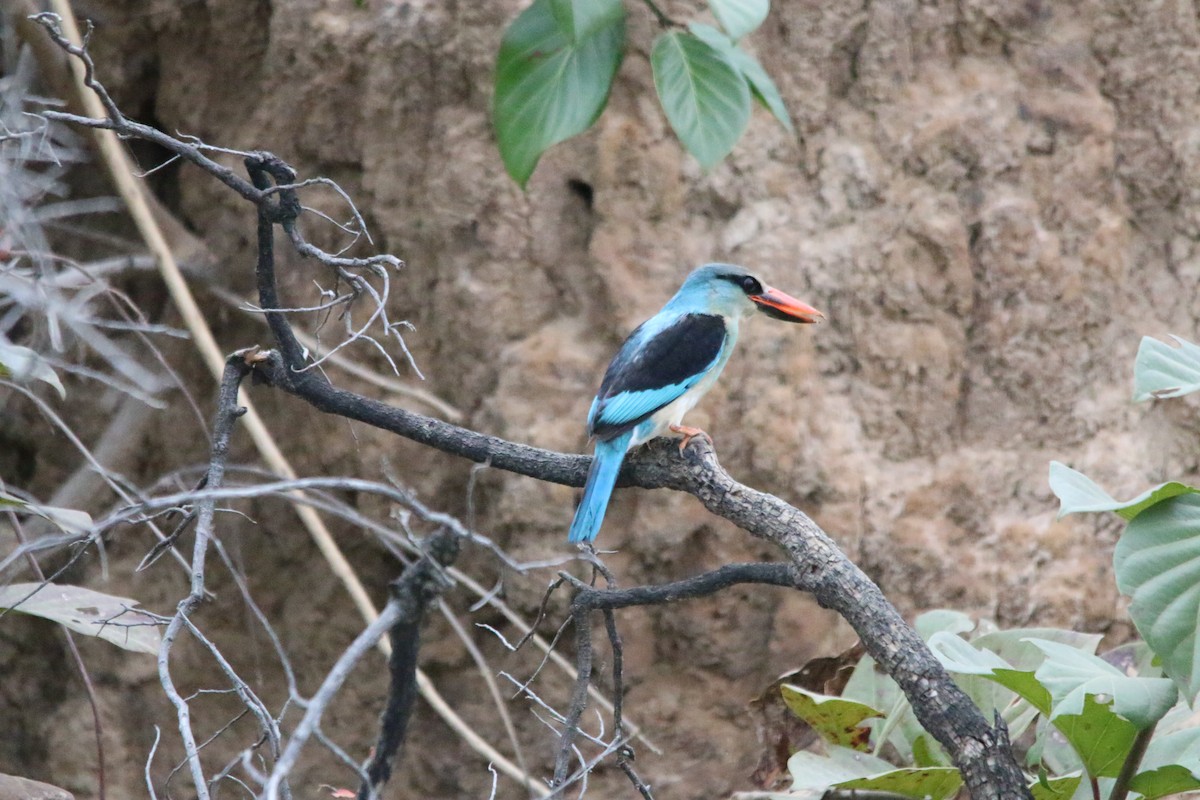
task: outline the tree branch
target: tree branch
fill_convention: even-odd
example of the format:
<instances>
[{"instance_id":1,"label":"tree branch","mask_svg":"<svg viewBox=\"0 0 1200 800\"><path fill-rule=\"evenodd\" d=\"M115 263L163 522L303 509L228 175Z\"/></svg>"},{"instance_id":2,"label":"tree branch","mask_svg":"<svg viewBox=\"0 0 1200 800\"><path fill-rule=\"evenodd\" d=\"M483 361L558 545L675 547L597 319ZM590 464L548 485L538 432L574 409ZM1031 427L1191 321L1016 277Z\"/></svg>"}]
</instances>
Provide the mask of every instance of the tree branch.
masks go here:
<instances>
[{"instance_id":1,"label":"tree branch","mask_svg":"<svg viewBox=\"0 0 1200 800\"><path fill-rule=\"evenodd\" d=\"M362 782L357 794L358 800L373 800L391 776L393 764L406 737L407 728L418 691L416 680L421 624L430 605L435 602L450 582L443 569L455 561L459 553L460 539L453 531L443 528L428 538L426 554L405 570L401 577L391 584L391 604L398 605L399 617L389 632L392 648L389 664L391 679L388 698L380 723L380 733L372 756L365 767L367 779Z\"/></svg>"},{"instance_id":2,"label":"tree branch","mask_svg":"<svg viewBox=\"0 0 1200 800\"><path fill-rule=\"evenodd\" d=\"M205 598L205 559L212 535L215 504L213 500L203 500L199 503L191 570L191 585L189 594L180 602L163 635L157 659L159 679L168 698L176 710L178 725L198 800L208 800L210 793L199 755L199 751L191 725L188 703L176 689L170 670L170 655L177 637L188 624L188 617ZM242 379L251 371L243 351L229 356L219 389L218 406L213 426L210 462L205 484L215 490L222 485L227 463L232 432L236 421L245 412L236 401Z\"/></svg>"}]
</instances>

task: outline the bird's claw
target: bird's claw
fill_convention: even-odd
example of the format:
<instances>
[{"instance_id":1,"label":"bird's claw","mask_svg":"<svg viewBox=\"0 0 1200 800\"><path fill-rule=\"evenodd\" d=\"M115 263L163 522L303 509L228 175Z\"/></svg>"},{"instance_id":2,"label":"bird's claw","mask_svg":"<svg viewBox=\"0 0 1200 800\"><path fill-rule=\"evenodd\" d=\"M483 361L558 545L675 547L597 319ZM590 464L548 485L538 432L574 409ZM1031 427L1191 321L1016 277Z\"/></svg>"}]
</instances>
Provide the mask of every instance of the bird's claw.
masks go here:
<instances>
[{"instance_id":1,"label":"bird's claw","mask_svg":"<svg viewBox=\"0 0 1200 800\"><path fill-rule=\"evenodd\" d=\"M684 435L679 445L679 451L682 456L693 438L702 437L708 441L710 445L714 444L712 439L706 432L701 429L682 425L670 425L669 430L674 433L679 433Z\"/></svg>"}]
</instances>

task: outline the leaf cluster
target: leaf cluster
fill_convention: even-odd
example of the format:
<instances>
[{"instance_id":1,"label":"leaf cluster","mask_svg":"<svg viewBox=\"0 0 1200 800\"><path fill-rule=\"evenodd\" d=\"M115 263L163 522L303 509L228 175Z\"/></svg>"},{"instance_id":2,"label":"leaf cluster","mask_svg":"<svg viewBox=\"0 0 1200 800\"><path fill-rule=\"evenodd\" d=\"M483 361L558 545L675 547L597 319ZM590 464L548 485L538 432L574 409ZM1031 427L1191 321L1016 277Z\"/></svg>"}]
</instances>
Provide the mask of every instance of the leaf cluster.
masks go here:
<instances>
[{"instance_id":1,"label":"leaf cluster","mask_svg":"<svg viewBox=\"0 0 1200 800\"><path fill-rule=\"evenodd\" d=\"M493 123L502 159L510 176L524 188L544 151L588 129L603 111L626 49L626 12L621 0L536 0L507 27L500 46L495 73ZM779 91L760 63L740 46L739 40L759 27L769 12L769 0L709 0L709 6L720 27L694 22L684 26L667 19L651 4L664 29L653 42L650 56L655 88L667 119L684 146L707 170L730 153L749 122L753 98L758 100L790 132L793 128Z\"/></svg>"},{"instance_id":2,"label":"leaf cluster","mask_svg":"<svg viewBox=\"0 0 1200 800\"><path fill-rule=\"evenodd\" d=\"M1124 788L1150 800L1200 788L1200 734L1172 679L1163 676L1146 644L1128 645L1103 656L1094 654L1101 636L1048 628L999 630L986 621L977 626L961 612L937 610L918 617L916 627L958 684L987 715L999 714L1024 756L1031 794L1037 799L1112 797L1122 772L1129 772ZM839 696L821 694L801 686L785 685L781 688L786 705L821 737L825 753L799 751L787 763L794 785L772 797L800 797L812 792L863 790L905 797L950 800L962 786L962 777L942 748L921 728L906 698L869 656L861 657ZM1151 734L1158 731L1142 754L1136 740Z\"/></svg>"}]
</instances>

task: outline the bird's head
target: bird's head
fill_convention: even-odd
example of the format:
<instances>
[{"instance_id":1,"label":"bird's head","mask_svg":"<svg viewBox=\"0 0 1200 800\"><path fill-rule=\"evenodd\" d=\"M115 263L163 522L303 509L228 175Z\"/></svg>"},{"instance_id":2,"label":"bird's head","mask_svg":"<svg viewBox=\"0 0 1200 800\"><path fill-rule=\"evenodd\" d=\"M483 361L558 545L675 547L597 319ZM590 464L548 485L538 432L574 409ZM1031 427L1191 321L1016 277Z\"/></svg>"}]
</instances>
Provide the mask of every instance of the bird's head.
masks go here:
<instances>
[{"instance_id":1,"label":"bird's head","mask_svg":"<svg viewBox=\"0 0 1200 800\"><path fill-rule=\"evenodd\" d=\"M686 280L674 300L703 306L709 311L735 317L744 317L758 311L779 320L796 323L814 323L823 318L823 314L810 306L780 290L773 288L742 267L726 264L708 264L693 271Z\"/></svg>"}]
</instances>

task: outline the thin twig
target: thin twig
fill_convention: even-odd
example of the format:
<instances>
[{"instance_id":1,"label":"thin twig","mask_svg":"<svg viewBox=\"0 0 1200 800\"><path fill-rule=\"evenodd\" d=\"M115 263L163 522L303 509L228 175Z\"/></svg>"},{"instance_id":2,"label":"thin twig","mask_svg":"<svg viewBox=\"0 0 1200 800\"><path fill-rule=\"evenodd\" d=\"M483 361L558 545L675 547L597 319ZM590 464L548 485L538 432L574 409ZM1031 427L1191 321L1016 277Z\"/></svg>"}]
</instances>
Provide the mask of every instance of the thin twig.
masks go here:
<instances>
[{"instance_id":1,"label":"thin twig","mask_svg":"<svg viewBox=\"0 0 1200 800\"><path fill-rule=\"evenodd\" d=\"M444 600L438 600L438 608L476 664L480 675L486 686L513 749L513 754L518 765L529 777L529 772L511 715L508 710L507 703L501 692L492 670L486 659L467 631Z\"/></svg>"},{"instance_id":2,"label":"thin twig","mask_svg":"<svg viewBox=\"0 0 1200 800\"><path fill-rule=\"evenodd\" d=\"M176 689L170 670L170 654L177 637L188 624L187 618L205 598L205 560L209 541L212 536L215 501L202 499L199 503L191 567L191 591L179 604L163 635L157 659L159 678L167 697L175 708L181 737L198 800L209 800L210 794L190 720L190 710L187 702ZM236 401L242 378L250 371L242 352L228 358L219 391L217 410L213 425L213 438L206 485L215 489L220 487L223 481L234 424L244 411Z\"/></svg>"},{"instance_id":3,"label":"thin twig","mask_svg":"<svg viewBox=\"0 0 1200 800\"><path fill-rule=\"evenodd\" d=\"M309 703L304 715L292 733L287 745L264 783L266 800L278 800L281 787L294 767L302 749L314 733L325 711L333 700L354 667L388 630L396 623L402 613L399 603L389 602L374 621L364 629L336 662Z\"/></svg>"},{"instance_id":4,"label":"thin twig","mask_svg":"<svg viewBox=\"0 0 1200 800\"><path fill-rule=\"evenodd\" d=\"M571 619L575 632L576 666L578 673L572 695L569 712L565 717L552 783L553 792L550 798L560 798L564 789L568 784L568 771L575 739L578 733L580 719L586 705L588 684L591 678L592 664L592 645L590 623L590 609L574 607Z\"/></svg>"}]
</instances>

